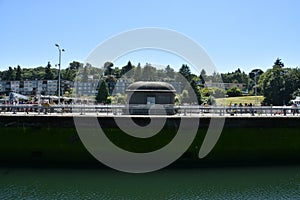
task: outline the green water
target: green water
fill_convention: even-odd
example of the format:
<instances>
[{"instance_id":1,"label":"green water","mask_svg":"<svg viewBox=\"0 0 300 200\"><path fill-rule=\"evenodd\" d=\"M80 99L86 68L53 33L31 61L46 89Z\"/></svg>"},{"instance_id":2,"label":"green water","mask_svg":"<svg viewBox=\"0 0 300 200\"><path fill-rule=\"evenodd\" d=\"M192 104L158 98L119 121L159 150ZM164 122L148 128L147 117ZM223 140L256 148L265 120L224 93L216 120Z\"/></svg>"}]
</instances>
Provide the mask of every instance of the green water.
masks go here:
<instances>
[{"instance_id":1,"label":"green water","mask_svg":"<svg viewBox=\"0 0 300 200\"><path fill-rule=\"evenodd\" d=\"M145 174L129 174L107 169L48 169L0 168L0 200L11 199L96 199L199 199L300 199L300 166L282 166L280 167L260 167L238 168L209 168L187 169L165 169L157 172Z\"/></svg>"}]
</instances>

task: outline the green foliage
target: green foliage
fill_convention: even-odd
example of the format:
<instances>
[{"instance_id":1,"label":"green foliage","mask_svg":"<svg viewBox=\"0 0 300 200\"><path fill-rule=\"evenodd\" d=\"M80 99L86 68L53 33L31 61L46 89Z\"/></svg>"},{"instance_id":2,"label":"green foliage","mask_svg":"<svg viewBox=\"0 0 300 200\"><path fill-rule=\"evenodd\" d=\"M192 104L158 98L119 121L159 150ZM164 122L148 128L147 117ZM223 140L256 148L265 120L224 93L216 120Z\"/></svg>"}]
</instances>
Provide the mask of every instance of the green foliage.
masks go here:
<instances>
[{"instance_id":1,"label":"green foliage","mask_svg":"<svg viewBox=\"0 0 300 200\"><path fill-rule=\"evenodd\" d=\"M187 90L183 90L181 95L180 98L180 103L182 104L191 103L190 96Z\"/></svg>"},{"instance_id":2,"label":"green foliage","mask_svg":"<svg viewBox=\"0 0 300 200\"><path fill-rule=\"evenodd\" d=\"M79 62L75 61L71 62L73 63L70 63L68 68L64 70L61 70L62 78L65 80L74 81L76 76L79 69L83 67L83 64Z\"/></svg>"},{"instance_id":3,"label":"green foliage","mask_svg":"<svg viewBox=\"0 0 300 200\"><path fill-rule=\"evenodd\" d=\"M156 68L150 65L151 64L145 64L147 65L143 68L142 73L142 79L145 81L153 81L158 80L154 77L156 77Z\"/></svg>"},{"instance_id":4,"label":"green foliage","mask_svg":"<svg viewBox=\"0 0 300 200\"><path fill-rule=\"evenodd\" d=\"M298 88L298 89L294 91L292 95L292 99L294 99L299 96L300 96L300 88Z\"/></svg>"},{"instance_id":5,"label":"green foliage","mask_svg":"<svg viewBox=\"0 0 300 200\"><path fill-rule=\"evenodd\" d=\"M15 80L15 74L12 68L13 67L9 67L9 68L4 74L4 78L2 79L7 80Z\"/></svg>"},{"instance_id":6,"label":"green foliage","mask_svg":"<svg viewBox=\"0 0 300 200\"><path fill-rule=\"evenodd\" d=\"M226 93L229 97L233 97L242 96L242 92L239 88L235 87L233 87L229 89L226 91Z\"/></svg>"},{"instance_id":7,"label":"green foliage","mask_svg":"<svg viewBox=\"0 0 300 200\"><path fill-rule=\"evenodd\" d=\"M81 78L82 83L83 82L88 82L89 68L92 66L88 64L87 63L84 67Z\"/></svg>"},{"instance_id":8,"label":"green foliage","mask_svg":"<svg viewBox=\"0 0 300 200\"><path fill-rule=\"evenodd\" d=\"M117 95L111 96L110 95L111 103L114 104L124 104L126 103L127 95L123 95L119 93L115 94Z\"/></svg>"},{"instance_id":9,"label":"green foliage","mask_svg":"<svg viewBox=\"0 0 300 200\"><path fill-rule=\"evenodd\" d=\"M45 74L44 79L49 80L53 80L54 78L54 76L51 70L51 65L49 61L47 65L45 68Z\"/></svg>"},{"instance_id":10,"label":"green foliage","mask_svg":"<svg viewBox=\"0 0 300 200\"><path fill-rule=\"evenodd\" d=\"M121 69L120 69L117 67L116 66L114 70L113 68L113 73L112 73L117 79L121 78Z\"/></svg>"},{"instance_id":11,"label":"green foliage","mask_svg":"<svg viewBox=\"0 0 300 200\"><path fill-rule=\"evenodd\" d=\"M189 85L190 83L190 87L188 87L192 89L192 91L189 91L189 94L192 94L193 91L196 96L196 98L198 102L195 103L202 104L202 99L200 90L200 86L198 84L200 80L199 81L199 77L195 76L194 76L190 82Z\"/></svg>"},{"instance_id":12,"label":"green foliage","mask_svg":"<svg viewBox=\"0 0 300 200\"><path fill-rule=\"evenodd\" d=\"M121 70L121 74L119 75L124 76L124 75L128 78L132 78L134 74L134 70L135 66L132 65L130 61L128 61L127 65L123 66Z\"/></svg>"},{"instance_id":13,"label":"green foliage","mask_svg":"<svg viewBox=\"0 0 300 200\"><path fill-rule=\"evenodd\" d=\"M105 81L103 80L102 79L99 83L99 84L96 97L95 100L96 98L97 103L101 103L106 104L108 99L109 94L108 87Z\"/></svg>"},{"instance_id":14,"label":"green foliage","mask_svg":"<svg viewBox=\"0 0 300 200\"><path fill-rule=\"evenodd\" d=\"M257 93L259 95L260 95L262 90L259 84L258 83L259 80L261 75L264 73L261 69L256 69L252 70L249 74L249 85L248 89L250 92L250 94L254 95L255 93L255 88Z\"/></svg>"},{"instance_id":15,"label":"green foliage","mask_svg":"<svg viewBox=\"0 0 300 200\"><path fill-rule=\"evenodd\" d=\"M300 71L298 68L294 69L288 68L283 68L284 64L282 63L280 59L277 59L274 64L273 68L272 69L268 69L264 74L262 74L259 80L259 83L263 91L263 94L265 98L264 102L268 104L279 105L287 104L291 99L292 97L293 92L295 92L299 87L300 89Z\"/></svg>"},{"instance_id":16,"label":"green foliage","mask_svg":"<svg viewBox=\"0 0 300 200\"><path fill-rule=\"evenodd\" d=\"M202 96L205 97L213 96L215 98L224 98L226 94L226 91L223 89L215 87L208 87L210 88L204 87L206 88L201 88L200 91Z\"/></svg>"},{"instance_id":17,"label":"green foliage","mask_svg":"<svg viewBox=\"0 0 300 200\"><path fill-rule=\"evenodd\" d=\"M203 102L204 106L205 104L212 105L216 105L216 100L211 94L210 96L203 98Z\"/></svg>"},{"instance_id":18,"label":"green foliage","mask_svg":"<svg viewBox=\"0 0 300 200\"><path fill-rule=\"evenodd\" d=\"M179 72L187 81L191 81L191 72L189 66L185 64L183 64L179 70Z\"/></svg>"},{"instance_id":19,"label":"green foliage","mask_svg":"<svg viewBox=\"0 0 300 200\"><path fill-rule=\"evenodd\" d=\"M249 79L248 75L244 72L240 72L242 71L238 68L235 72L233 72L225 74L221 74L221 77L224 83L243 83L247 85L248 85Z\"/></svg>"},{"instance_id":20,"label":"green foliage","mask_svg":"<svg viewBox=\"0 0 300 200\"><path fill-rule=\"evenodd\" d=\"M142 80L142 69L140 65L139 63L134 72L133 80L134 79L135 81L139 81Z\"/></svg>"},{"instance_id":21,"label":"green foliage","mask_svg":"<svg viewBox=\"0 0 300 200\"><path fill-rule=\"evenodd\" d=\"M16 80L18 81L22 80L22 70L20 66L21 65L18 65L16 71Z\"/></svg>"},{"instance_id":22,"label":"green foliage","mask_svg":"<svg viewBox=\"0 0 300 200\"><path fill-rule=\"evenodd\" d=\"M114 64L111 62L105 62L104 67L104 75L112 75L113 71L112 67L113 67Z\"/></svg>"},{"instance_id":23,"label":"green foliage","mask_svg":"<svg viewBox=\"0 0 300 200\"><path fill-rule=\"evenodd\" d=\"M169 66L171 65L167 65L167 66L164 71L165 71L167 77L171 79L174 79L175 77L175 73L174 69Z\"/></svg>"}]
</instances>

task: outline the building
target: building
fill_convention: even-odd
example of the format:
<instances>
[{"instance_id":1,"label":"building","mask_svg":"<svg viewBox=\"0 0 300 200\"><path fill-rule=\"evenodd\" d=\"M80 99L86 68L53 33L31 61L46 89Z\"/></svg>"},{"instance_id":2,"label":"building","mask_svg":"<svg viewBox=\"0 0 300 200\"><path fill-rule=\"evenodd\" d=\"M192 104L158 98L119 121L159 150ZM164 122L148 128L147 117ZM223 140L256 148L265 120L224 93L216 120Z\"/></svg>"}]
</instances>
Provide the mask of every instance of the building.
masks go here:
<instances>
[{"instance_id":1,"label":"building","mask_svg":"<svg viewBox=\"0 0 300 200\"><path fill-rule=\"evenodd\" d=\"M128 87L132 82L132 80L125 78L121 78L119 79L118 79L114 86L114 88L112 92L113 95L115 95L119 93L120 94L124 95L126 90Z\"/></svg>"},{"instance_id":2,"label":"building","mask_svg":"<svg viewBox=\"0 0 300 200\"><path fill-rule=\"evenodd\" d=\"M129 110L128 109L127 113L132 114L148 114L151 112L153 112L149 114L163 114L164 111L167 114L174 114L174 102L176 90L171 84L164 82L148 82L141 81L130 84L126 90L127 95L127 102ZM152 108L153 106L155 106L153 111Z\"/></svg>"},{"instance_id":3,"label":"building","mask_svg":"<svg viewBox=\"0 0 300 200\"><path fill-rule=\"evenodd\" d=\"M230 83L216 82L212 82L211 80L205 83L206 85L206 87L215 87L222 88L226 90L230 89L231 88L236 87L242 90L242 91L246 90L246 84L242 83Z\"/></svg>"},{"instance_id":4,"label":"building","mask_svg":"<svg viewBox=\"0 0 300 200\"><path fill-rule=\"evenodd\" d=\"M10 92L15 92L24 95L35 95L39 94L46 95L57 95L58 87L58 80L25 80L23 81L1 81L0 86L1 84L0 91L1 93L5 93L7 94ZM61 90L63 95L65 91L73 87L73 83L74 82L70 81L61 80Z\"/></svg>"}]
</instances>

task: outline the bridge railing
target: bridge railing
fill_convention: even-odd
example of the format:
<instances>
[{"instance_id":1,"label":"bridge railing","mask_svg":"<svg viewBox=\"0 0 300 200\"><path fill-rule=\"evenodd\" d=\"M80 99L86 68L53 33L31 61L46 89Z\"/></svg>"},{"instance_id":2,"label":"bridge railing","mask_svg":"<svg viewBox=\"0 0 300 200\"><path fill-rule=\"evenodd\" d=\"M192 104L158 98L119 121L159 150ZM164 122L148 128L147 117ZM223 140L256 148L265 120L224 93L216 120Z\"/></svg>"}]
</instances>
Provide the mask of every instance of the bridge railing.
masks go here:
<instances>
[{"instance_id":1,"label":"bridge railing","mask_svg":"<svg viewBox=\"0 0 300 200\"><path fill-rule=\"evenodd\" d=\"M167 105L83 105L47 105L25 104L12 105L10 104L2 104L0 107L0 113L10 113L14 114L22 112L29 114L30 113L45 114L60 113L62 114L67 113L80 114L82 115L91 113L95 113L98 115L126 115L130 114L145 115L151 114L156 115L181 115L185 116L192 115L211 115L226 116L253 115L257 116L284 115L299 115L300 111L300 108L288 106L270 106L248 107L212 106L186 105L181 106Z\"/></svg>"}]
</instances>

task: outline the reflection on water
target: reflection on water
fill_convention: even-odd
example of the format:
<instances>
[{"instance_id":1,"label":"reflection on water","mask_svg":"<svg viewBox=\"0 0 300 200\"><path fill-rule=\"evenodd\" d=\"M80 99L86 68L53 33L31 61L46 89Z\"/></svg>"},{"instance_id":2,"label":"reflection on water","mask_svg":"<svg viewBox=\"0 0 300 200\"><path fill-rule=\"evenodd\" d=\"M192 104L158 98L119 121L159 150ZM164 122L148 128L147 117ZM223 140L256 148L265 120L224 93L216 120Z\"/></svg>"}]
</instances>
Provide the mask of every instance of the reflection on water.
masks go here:
<instances>
[{"instance_id":1,"label":"reflection on water","mask_svg":"<svg viewBox=\"0 0 300 200\"><path fill-rule=\"evenodd\" d=\"M299 199L300 195L300 177L299 179L300 166L290 166L288 167L273 167L229 168L222 169L218 168L208 169L209 168L189 169L169 169L147 174L127 174L111 170L97 169L34 169L12 168L0 168L0 199L107 199L209 199L234 199L232 198L243 199L276 199L280 198Z\"/></svg>"}]
</instances>

